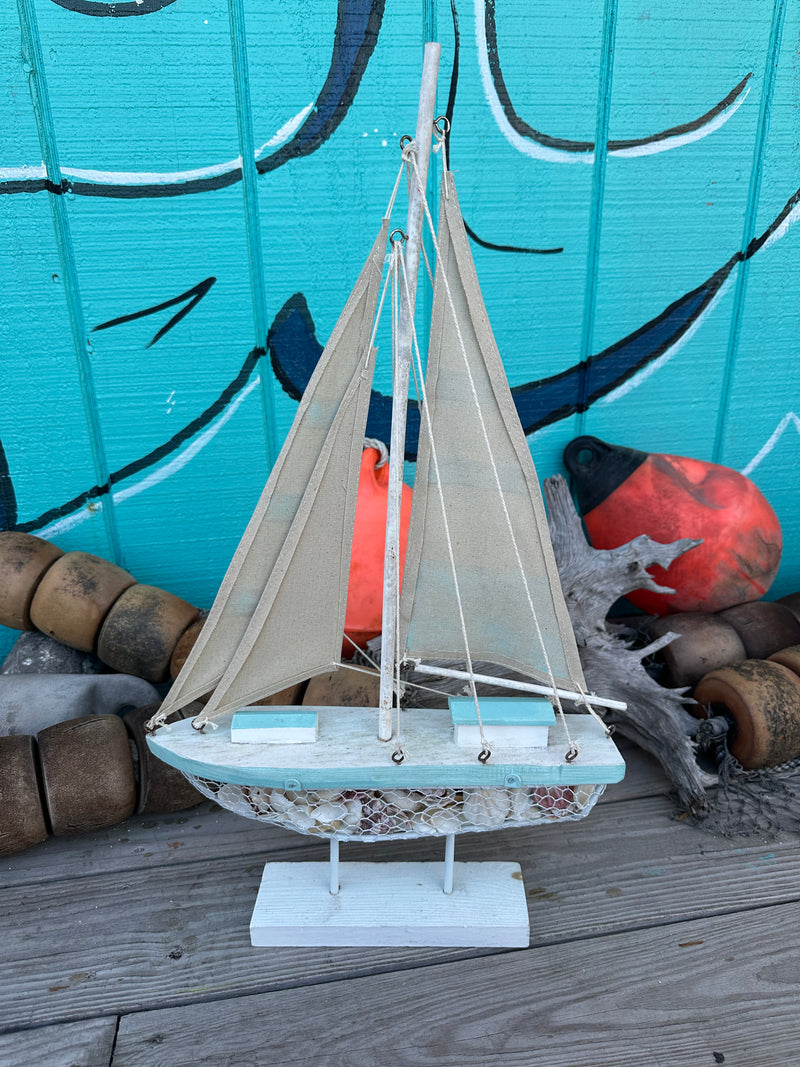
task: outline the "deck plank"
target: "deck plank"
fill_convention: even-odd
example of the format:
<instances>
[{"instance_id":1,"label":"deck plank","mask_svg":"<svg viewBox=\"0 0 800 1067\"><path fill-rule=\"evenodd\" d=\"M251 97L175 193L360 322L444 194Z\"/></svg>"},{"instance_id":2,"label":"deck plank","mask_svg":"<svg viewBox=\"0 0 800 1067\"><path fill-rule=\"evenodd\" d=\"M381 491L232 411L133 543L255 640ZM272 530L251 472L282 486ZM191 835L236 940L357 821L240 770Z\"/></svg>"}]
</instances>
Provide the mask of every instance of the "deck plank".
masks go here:
<instances>
[{"instance_id":1,"label":"deck plank","mask_svg":"<svg viewBox=\"0 0 800 1067\"><path fill-rule=\"evenodd\" d=\"M17 1031L13 1033L0 1034L0 1063L9 1067L20 1065L41 1065L45 1067L107 1067L111 1061L117 1026L117 1017L111 1016Z\"/></svg>"},{"instance_id":2,"label":"deck plank","mask_svg":"<svg viewBox=\"0 0 800 1067\"><path fill-rule=\"evenodd\" d=\"M40 883L52 880L130 870L145 870L197 861L211 855L217 858L290 850L294 847L308 847L308 838L280 827L262 825L220 808L206 800L196 808L170 815L135 817L108 829L75 836L51 838L29 850L0 858L0 888Z\"/></svg>"},{"instance_id":3,"label":"deck plank","mask_svg":"<svg viewBox=\"0 0 800 1067\"><path fill-rule=\"evenodd\" d=\"M658 762L654 757L618 734L613 738L626 763L626 772L622 781L608 785L600 801L605 803L673 793L675 789Z\"/></svg>"},{"instance_id":4,"label":"deck plank","mask_svg":"<svg viewBox=\"0 0 800 1067\"><path fill-rule=\"evenodd\" d=\"M23 852L0 858L0 888L77 876L174 865L213 856L217 858L262 854L296 848L309 848L310 839L292 831L243 818L206 801L195 808L169 815L136 817L108 829L71 837L53 838ZM623 739L620 746L627 764L625 780L607 788L599 803L604 804L662 795L669 793L669 783L653 758ZM323 856L324 844L316 850Z\"/></svg>"},{"instance_id":5,"label":"deck plank","mask_svg":"<svg viewBox=\"0 0 800 1067\"><path fill-rule=\"evenodd\" d=\"M800 906L793 904L595 939L590 944L575 942L392 974L376 975L330 986L295 989L122 1017L112 1067L179 1067L190 1064L313 1067L497 1067L499 1063L525 1067L641 1067L696 1067L723 1061L729 1067L767 1067L794 1062L800 1042L800 1017L796 1010L796 992L800 974L800 946L786 943L786 930L798 928Z\"/></svg>"},{"instance_id":6,"label":"deck plank","mask_svg":"<svg viewBox=\"0 0 800 1067\"><path fill-rule=\"evenodd\" d=\"M472 955L471 950L311 949L260 950L249 947L248 924L266 854L256 851L251 856L218 858L12 887L4 892L0 930L6 954L6 981L0 989L0 1016L6 1029L265 991L292 984L325 982ZM459 845L459 859L508 859L521 861L531 908L532 943L539 945L797 900L800 895L800 851L797 834L767 846L755 841L737 848L673 820L670 800L655 797L599 807L585 820L567 825L466 836ZM367 859L425 859L441 856L441 841L368 846ZM324 844L268 852L271 859L320 859ZM343 858L365 858L363 845L342 849Z\"/></svg>"}]
</instances>

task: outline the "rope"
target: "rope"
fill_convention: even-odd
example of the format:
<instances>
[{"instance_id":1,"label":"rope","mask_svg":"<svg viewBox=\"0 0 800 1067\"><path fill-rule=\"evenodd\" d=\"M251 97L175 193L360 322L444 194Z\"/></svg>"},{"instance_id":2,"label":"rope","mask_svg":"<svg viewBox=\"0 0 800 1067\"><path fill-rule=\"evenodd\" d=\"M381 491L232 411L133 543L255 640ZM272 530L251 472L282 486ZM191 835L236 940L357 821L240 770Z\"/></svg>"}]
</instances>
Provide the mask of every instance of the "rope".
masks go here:
<instances>
[{"instance_id":1,"label":"rope","mask_svg":"<svg viewBox=\"0 0 800 1067\"><path fill-rule=\"evenodd\" d=\"M470 689L475 706L482 748L481 756L488 753L482 761L486 763L491 751L484 733L476 685L456 567L453 547L448 523L435 443L433 436L432 424L425 386L417 335L415 325L412 320L412 336L414 360L412 360L412 369L419 402L424 414L439 498L451 572L453 579L461 633L464 644L467 669L470 679ZM406 299L410 302L407 277L403 269L403 280ZM427 214L427 202L423 199Z\"/></svg>"},{"instance_id":2,"label":"rope","mask_svg":"<svg viewBox=\"0 0 800 1067\"><path fill-rule=\"evenodd\" d=\"M441 269L440 274L447 298L473 401L475 407L501 506L536 633L544 660L549 682L553 691L553 704L560 718L569 746L566 758L571 763L578 754L579 750L571 736L558 692L557 686L534 606L528 581L504 496L499 474L467 355L466 348L456 313L453 297L445 271ZM437 258L437 263L441 261L441 254L427 199L422 195L425 214ZM418 187L422 191L419 171L414 166ZM581 693L585 691L576 686Z\"/></svg>"},{"instance_id":3,"label":"rope","mask_svg":"<svg viewBox=\"0 0 800 1067\"><path fill-rule=\"evenodd\" d=\"M440 116L434 121L433 128L433 132L437 143L432 150L434 153L441 152L442 158L442 166L444 174L448 172L447 146L446 138L450 128L450 124L446 116ZM445 198L449 200L449 191L445 183Z\"/></svg>"},{"instance_id":4,"label":"rope","mask_svg":"<svg viewBox=\"0 0 800 1067\"><path fill-rule=\"evenodd\" d=\"M365 368L368 364L369 360L372 351L375 346L375 341L381 318L385 299L391 276L391 270L384 281L378 306L376 312L373 328L370 338L370 343L368 347L365 362ZM387 258L388 260L391 256L391 252ZM388 458L388 448L386 453ZM381 463L386 461L382 459Z\"/></svg>"},{"instance_id":5,"label":"rope","mask_svg":"<svg viewBox=\"0 0 800 1067\"><path fill-rule=\"evenodd\" d=\"M407 161L403 153L401 162L393 189L384 217L386 220L390 220L403 172L407 168Z\"/></svg>"},{"instance_id":6,"label":"rope","mask_svg":"<svg viewBox=\"0 0 800 1067\"><path fill-rule=\"evenodd\" d=\"M396 738L396 746L391 758L397 764L401 763L405 757L402 744L400 706L400 662L397 638L399 618L400 578L400 560L398 552L395 561L396 566L395 583L395 602L393 606L395 621L393 629L395 636L394 648L391 650L393 683L397 710L394 734ZM396 370L398 357L397 340L399 331L400 299L399 279L404 261L401 242L397 242L393 245L391 268L392 290L392 344L393 378L396 378Z\"/></svg>"},{"instance_id":7,"label":"rope","mask_svg":"<svg viewBox=\"0 0 800 1067\"><path fill-rule=\"evenodd\" d=\"M344 632L343 636L352 646L371 666L373 671L352 662L336 664L347 669L373 676L374 671L380 671L379 663L351 639L348 634ZM402 678L401 683L403 691L409 688L431 693L439 697L443 697L443 691L432 686L427 686L420 683L410 681Z\"/></svg>"},{"instance_id":8,"label":"rope","mask_svg":"<svg viewBox=\"0 0 800 1067\"><path fill-rule=\"evenodd\" d=\"M365 438L363 448L373 448L380 453L379 458L375 465L375 470L385 465L388 460L389 454L388 448L384 442L375 438Z\"/></svg>"}]
</instances>

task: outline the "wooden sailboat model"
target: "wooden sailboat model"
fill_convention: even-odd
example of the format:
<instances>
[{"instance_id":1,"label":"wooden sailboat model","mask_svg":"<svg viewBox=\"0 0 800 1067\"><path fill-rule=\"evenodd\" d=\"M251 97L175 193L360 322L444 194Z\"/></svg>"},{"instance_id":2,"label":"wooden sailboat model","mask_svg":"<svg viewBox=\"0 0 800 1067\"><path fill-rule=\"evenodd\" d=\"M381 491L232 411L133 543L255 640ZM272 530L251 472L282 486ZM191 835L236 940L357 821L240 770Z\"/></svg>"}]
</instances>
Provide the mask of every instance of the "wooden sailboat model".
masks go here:
<instances>
[{"instance_id":1,"label":"wooden sailboat model","mask_svg":"<svg viewBox=\"0 0 800 1067\"><path fill-rule=\"evenodd\" d=\"M251 929L254 944L527 944L527 908L516 864L453 864L454 833L576 818L588 812L606 783L621 779L625 767L597 714L563 714L562 699L594 707L620 705L585 693L578 652L558 579L538 481L482 301L451 173L442 180L430 339L424 383L419 379L422 428L405 571L400 589L397 533L409 371L414 353L413 298L433 116L438 46L427 46L416 142L405 152L412 178L407 245L384 222L299 406L297 416L194 649L151 727L150 748L224 806L242 814L331 839L330 879L317 864L268 864ZM375 360L374 323L386 258L397 290L393 427L387 548L380 708L257 707L254 702L339 665L359 467ZM338 841L429 836L448 838L443 893L423 864L347 864L338 868ZM468 695L451 698L449 710L405 709L403 672L460 677ZM519 673L521 696L490 700L480 697L476 661L487 661ZM194 720L162 725L170 713L210 693L204 709ZM387 923L386 895L398 903ZM445 660L460 664L449 672L436 662Z\"/></svg>"}]
</instances>

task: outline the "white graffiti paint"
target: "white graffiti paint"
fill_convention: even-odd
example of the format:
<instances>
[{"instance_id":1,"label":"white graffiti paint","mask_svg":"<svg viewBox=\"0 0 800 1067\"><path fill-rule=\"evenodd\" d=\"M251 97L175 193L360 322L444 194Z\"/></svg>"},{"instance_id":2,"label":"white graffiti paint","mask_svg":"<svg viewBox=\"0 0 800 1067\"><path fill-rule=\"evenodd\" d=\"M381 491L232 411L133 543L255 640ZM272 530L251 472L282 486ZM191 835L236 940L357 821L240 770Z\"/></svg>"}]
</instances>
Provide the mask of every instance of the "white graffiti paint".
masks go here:
<instances>
[{"instance_id":1,"label":"white graffiti paint","mask_svg":"<svg viewBox=\"0 0 800 1067\"><path fill-rule=\"evenodd\" d=\"M791 227L800 219L800 201L798 201L787 215L787 216L769 237L762 247L764 248L769 247L786 234Z\"/></svg>"},{"instance_id":2,"label":"white graffiti paint","mask_svg":"<svg viewBox=\"0 0 800 1067\"><path fill-rule=\"evenodd\" d=\"M614 390L595 403L599 405L606 405L617 401L631 392L659 370L675 356L696 333L720 301L722 297L733 285L734 272L724 282L705 308L686 331L671 345L666 349L664 353Z\"/></svg>"},{"instance_id":3,"label":"white graffiti paint","mask_svg":"<svg viewBox=\"0 0 800 1067\"><path fill-rule=\"evenodd\" d=\"M508 121L495 88L490 69L484 17L485 11L484 0L474 0L475 28L478 61L485 97L498 127L508 142L521 153L535 159L548 162L594 164L595 152L576 152L544 145L519 133ZM624 158L638 158L663 152L695 142L714 132L727 122L743 103L750 90L749 85L734 101L701 127L641 144L608 150L608 156Z\"/></svg>"},{"instance_id":4,"label":"white graffiti paint","mask_svg":"<svg viewBox=\"0 0 800 1067\"><path fill-rule=\"evenodd\" d=\"M206 447L229 421L251 393L257 388L261 380L257 374L239 394L204 431L191 440L168 462L154 470L139 480L116 490L111 493L111 499L115 505L152 488L180 471ZM101 510L100 501L93 501L88 505L73 513L55 521L37 534L44 538L52 538L76 527Z\"/></svg>"},{"instance_id":5,"label":"white graffiti paint","mask_svg":"<svg viewBox=\"0 0 800 1067\"><path fill-rule=\"evenodd\" d=\"M163 172L110 171L61 166L61 176L65 178L100 184L118 186L158 185L181 184L225 175L240 168L242 164L241 155L234 159L221 163L191 170ZM255 151L254 156L257 163L267 149L274 149L291 137L314 107L313 101L280 127L276 133ZM46 168L43 164L39 166L0 167L0 181L18 181L47 178Z\"/></svg>"},{"instance_id":6,"label":"white graffiti paint","mask_svg":"<svg viewBox=\"0 0 800 1067\"><path fill-rule=\"evenodd\" d=\"M774 449L781 440L788 429L793 426L800 435L800 417L793 411L789 411L783 417L774 431L759 451L741 471L743 475L748 476L759 466Z\"/></svg>"}]
</instances>

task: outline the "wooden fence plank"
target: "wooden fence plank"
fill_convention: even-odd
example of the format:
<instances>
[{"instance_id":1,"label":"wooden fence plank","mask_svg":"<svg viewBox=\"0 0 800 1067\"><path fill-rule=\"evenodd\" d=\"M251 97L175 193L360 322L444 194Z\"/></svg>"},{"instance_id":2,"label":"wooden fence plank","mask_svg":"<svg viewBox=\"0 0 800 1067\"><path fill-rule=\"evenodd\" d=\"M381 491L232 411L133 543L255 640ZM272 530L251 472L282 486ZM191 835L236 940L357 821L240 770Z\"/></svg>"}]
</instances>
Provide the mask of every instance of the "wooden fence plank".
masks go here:
<instances>
[{"instance_id":1,"label":"wooden fence plank","mask_svg":"<svg viewBox=\"0 0 800 1067\"><path fill-rule=\"evenodd\" d=\"M637 1067L647 1064L687 1067L724 1062L731 1067L768 1067L793 1061L800 1037L795 995L800 974L800 952L796 940L787 946L785 932L800 922L800 906L788 905L606 938L518 952L336 984L325 989L307 988L123 1017L112 1067L153 1067L157 1064L267 1065L292 1063L293 1067L373 1067L376 1063L402 1067L490 1067L512 1063L521 1067Z\"/></svg>"},{"instance_id":2,"label":"wooden fence plank","mask_svg":"<svg viewBox=\"0 0 800 1067\"><path fill-rule=\"evenodd\" d=\"M6 890L0 932L6 952L6 981L0 991L0 1014L8 1028L217 998L458 958L464 952L432 951L282 949L267 952L249 947L248 926L265 855L255 854L23 886ZM532 941L540 945L797 900L800 893L800 852L796 835L766 847L757 842L737 848L669 819L669 803L661 797L598 808L586 821L540 831L517 830L465 837L459 845L459 860L502 859L521 861L531 908ZM370 846L370 860L441 858L441 841ZM271 859L322 858L320 845L269 852ZM364 859L364 848L346 846L341 857Z\"/></svg>"}]
</instances>

